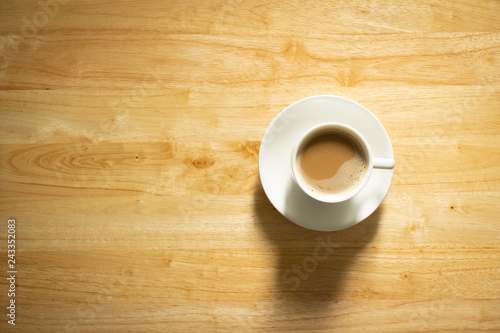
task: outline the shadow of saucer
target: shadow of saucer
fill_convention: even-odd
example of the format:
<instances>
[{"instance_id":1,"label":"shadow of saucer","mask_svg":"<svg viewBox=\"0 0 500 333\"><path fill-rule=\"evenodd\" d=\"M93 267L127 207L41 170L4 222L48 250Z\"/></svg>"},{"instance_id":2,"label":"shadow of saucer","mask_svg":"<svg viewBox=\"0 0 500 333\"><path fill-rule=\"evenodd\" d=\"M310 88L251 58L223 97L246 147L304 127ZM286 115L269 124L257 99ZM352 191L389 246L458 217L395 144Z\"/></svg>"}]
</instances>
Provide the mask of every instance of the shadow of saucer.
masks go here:
<instances>
[{"instance_id":1,"label":"shadow of saucer","mask_svg":"<svg viewBox=\"0 0 500 333\"><path fill-rule=\"evenodd\" d=\"M301 305L306 305L308 310L321 312L326 310L328 303L336 301L342 291L344 277L359 254L371 241L376 233L379 221L383 211L382 205L364 221L352 227L339 231L329 232L309 230L292 223L277 211L267 197L258 178L254 193L254 211L255 221L264 238L276 249L278 256L275 265L275 285L271 293L276 293L275 303L279 308L288 307L288 313L302 310ZM294 209L306 209L305 204L293 199ZM287 197L291 195L297 197L295 193L287 193Z\"/></svg>"}]
</instances>

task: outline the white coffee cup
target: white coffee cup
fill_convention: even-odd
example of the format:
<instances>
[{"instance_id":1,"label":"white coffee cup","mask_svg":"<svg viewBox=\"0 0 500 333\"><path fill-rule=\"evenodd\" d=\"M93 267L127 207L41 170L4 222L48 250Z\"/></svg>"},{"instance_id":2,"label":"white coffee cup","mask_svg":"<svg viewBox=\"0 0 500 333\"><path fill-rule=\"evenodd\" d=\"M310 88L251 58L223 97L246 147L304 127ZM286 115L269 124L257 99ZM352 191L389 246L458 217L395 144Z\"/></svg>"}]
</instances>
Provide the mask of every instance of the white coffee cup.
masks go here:
<instances>
[{"instance_id":1,"label":"white coffee cup","mask_svg":"<svg viewBox=\"0 0 500 333\"><path fill-rule=\"evenodd\" d=\"M300 137L294 146L291 156L292 168L292 174L293 178L299 187L308 195L316 200L328 203L338 203L348 200L356 195L363 189L370 179L373 169L390 169L394 168L394 160L389 158L382 158L374 157L370 147L363 135L353 128L345 124L332 122L320 124L309 129ZM366 159L366 171L361 179L355 187L348 192L340 194L315 191L305 182L299 171L298 162L301 149L308 143L310 139L319 135L324 132L331 132L332 130L339 131L358 143L363 152Z\"/></svg>"}]
</instances>

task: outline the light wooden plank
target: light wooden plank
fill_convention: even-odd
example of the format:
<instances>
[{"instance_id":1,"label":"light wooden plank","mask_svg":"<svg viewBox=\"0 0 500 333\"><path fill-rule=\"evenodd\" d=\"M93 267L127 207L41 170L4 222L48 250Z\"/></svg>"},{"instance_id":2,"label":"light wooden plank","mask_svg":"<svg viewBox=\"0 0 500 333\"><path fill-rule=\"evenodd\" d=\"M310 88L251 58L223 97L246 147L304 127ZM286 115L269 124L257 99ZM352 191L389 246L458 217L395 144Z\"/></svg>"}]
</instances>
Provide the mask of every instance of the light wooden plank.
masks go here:
<instances>
[{"instance_id":1,"label":"light wooden plank","mask_svg":"<svg viewBox=\"0 0 500 333\"><path fill-rule=\"evenodd\" d=\"M121 0L118 5L113 1L92 1L76 2L68 0L60 0L61 4L56 12L52 14L54 6L45 10L49 15L43 15L43 10L39 3L27 0L11 1L2 2L2 10L5 19L0 23L0 33L21 35L25 28L29 37L31 31L23 26L38 22L38 34L68 31L78 34L86 33L91 34L107 33L124 34L134 31L147 31L153 34L170 34L180 32L194 34L213 34L230 33L241 36L252 34L290 34L301 35L315 33L329 33L333 32L346 34L363 33L448 32L467 32L500 31L497 14L500 10L499 1L489 0L474 2L464 0L443 2L421 0L403 4L393 1L368 1L358 0L347 2L330 2L312 1L305 3L298 0L283 2L277 1L213 0L193 3L179 0L171 1L150 1L140 4L131 0Z\"/></svg>"},{"instance_id":2,"label":"light wooden plank","mask_svg":"<svg viewBox=\"0 0 500 333\"><path fill-rule=\"evenodd\" d=\"M227 35L154 35L139 32L131 35L68 35L60 34L40 37L35 46L26 47L18 52L6 52L3 59L0 89L142 89L199 88L283 86L298 85L323 85L353 87L403 84L435 86L444 85L488 85L499 82L499 63L500 33L455 33L350 35L334 34L323 37L293 37L283 36L246 37Z\"/></svg>"}]
</instances>

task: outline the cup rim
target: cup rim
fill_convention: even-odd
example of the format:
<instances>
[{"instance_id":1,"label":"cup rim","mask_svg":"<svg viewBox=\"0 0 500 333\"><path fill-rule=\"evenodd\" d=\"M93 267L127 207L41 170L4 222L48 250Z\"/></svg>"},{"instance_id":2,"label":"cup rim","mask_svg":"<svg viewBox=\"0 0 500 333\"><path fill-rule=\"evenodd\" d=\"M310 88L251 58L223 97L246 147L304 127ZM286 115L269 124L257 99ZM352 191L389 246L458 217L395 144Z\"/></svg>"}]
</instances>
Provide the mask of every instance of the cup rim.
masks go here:
<instances>
[{"instance_id":1,"label":"cup rim","mask_svg":"<svg viewBox=\"0 0 500 333\"><path fill-rule=\"evenodd\" d=\"M349 200L360 192L368 182L373 168L373 156L370 147L368 143L361 133L352 127L346 124L338 122L326 122L313 126L302 134L296 142L292 151L292 176L296 183L307 195L316 200L327 203L338 203ZM361 182L351 191L340 196L334 195L320 194L311 190L305 183L298 171L296 162L298 153L306 140L315 133L324 129L339 129L354 137L363 149L367 159L367 169Z\"/></svg>"}]
</instances>

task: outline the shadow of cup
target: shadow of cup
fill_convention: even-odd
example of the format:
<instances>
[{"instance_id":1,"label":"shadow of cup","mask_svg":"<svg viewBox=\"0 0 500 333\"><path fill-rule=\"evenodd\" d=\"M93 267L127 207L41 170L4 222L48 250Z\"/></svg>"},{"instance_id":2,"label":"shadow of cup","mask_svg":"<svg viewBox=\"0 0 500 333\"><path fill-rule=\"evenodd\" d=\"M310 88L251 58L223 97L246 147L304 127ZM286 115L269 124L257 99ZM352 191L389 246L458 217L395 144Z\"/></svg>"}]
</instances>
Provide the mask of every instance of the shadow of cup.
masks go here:
<instances>
[{"instance_id":1,"label":"shadow of cup","mask_svg":"<svg viewBox=\"0 0 500 333\"><path fill-rule=\"evenodd\" d=\"M275 286L270 292L273 297L273 301L280 306L289 306L296 310L297 303L306 304L310 311L319 311L326 306L325 302L337 301L344 285L343 280L358 255L372 240L376 233L379 221L383 211L382 205L366 219L352 227L340 231L328 232L309 230L292 223L277 211L267 197L258 178L254 193L254 209L255 221L263 236L277 252L277 259L274 266L275 274ZM294 199L298 197L292 193L286 194L293 199L287 205L292 205L297 209L305 209L304 204ZM287 191L297 191L292 187Z\"/></svg>"}]
</instances>

